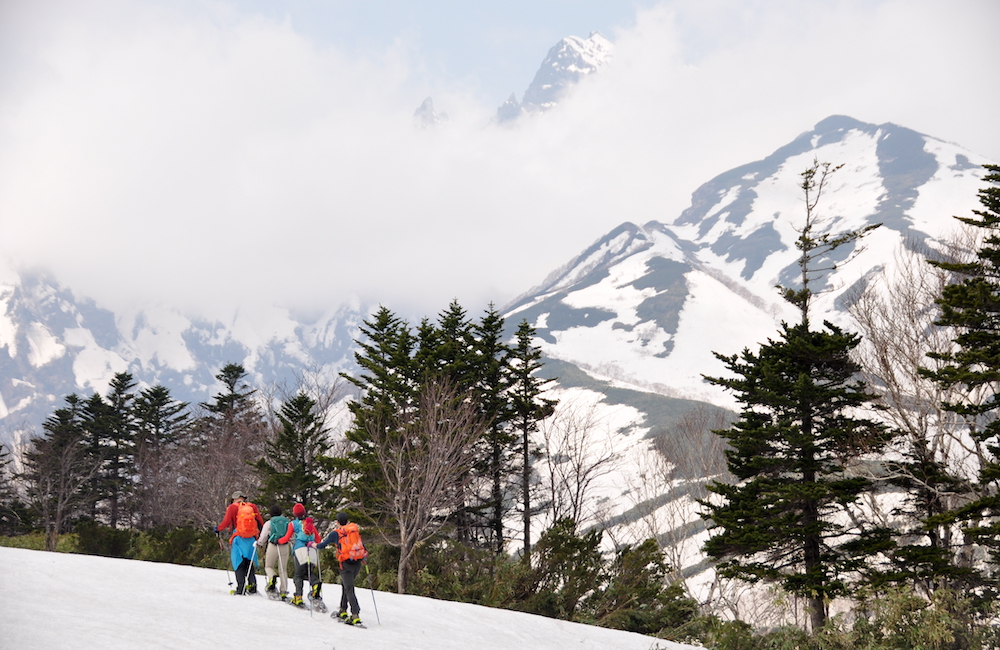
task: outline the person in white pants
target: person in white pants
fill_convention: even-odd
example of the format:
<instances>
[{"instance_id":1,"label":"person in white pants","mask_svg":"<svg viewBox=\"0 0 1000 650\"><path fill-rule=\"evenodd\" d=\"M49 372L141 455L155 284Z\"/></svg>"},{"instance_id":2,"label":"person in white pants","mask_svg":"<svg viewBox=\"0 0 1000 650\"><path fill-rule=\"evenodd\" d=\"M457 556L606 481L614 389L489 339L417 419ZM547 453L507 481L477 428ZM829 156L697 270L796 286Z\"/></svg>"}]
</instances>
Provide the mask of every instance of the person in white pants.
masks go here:
<instances>
[{"instance_id":1,"label":"person in white pants","mask_svg":"<svg viewBox=\"0 0 1000 650\"><path fill-rule=\"evenodd\" d=\"M281 507L274 505L270 509L270 519L264 523L258 541L259 554L264 557L265 571L267 578L266 592L271 597L287 600L288 564L290 544L279 544L277 540L284 535L289 523L289 519L283 516Z\"/></svg>"}]
</instances>

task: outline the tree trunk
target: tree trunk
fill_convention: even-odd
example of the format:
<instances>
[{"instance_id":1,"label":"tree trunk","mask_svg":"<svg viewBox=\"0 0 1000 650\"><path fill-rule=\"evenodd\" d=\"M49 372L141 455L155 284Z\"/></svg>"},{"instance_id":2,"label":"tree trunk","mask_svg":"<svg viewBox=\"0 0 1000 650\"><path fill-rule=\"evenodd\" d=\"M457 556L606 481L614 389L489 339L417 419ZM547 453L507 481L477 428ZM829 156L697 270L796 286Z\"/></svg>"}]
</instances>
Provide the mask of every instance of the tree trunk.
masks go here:
<instances>
[{"instance_id":1,"label":"tree trunk","mask_svg":"<svg viewBox=\"0 0 1000 650\"><path fill-rule=\"evenodd\" d=\"M408 586L409 576L409 567L411 552L411 548L404 543L400 547L400 557L397 568L397 593L401 594L405 594Z\"/></svg>"},{"instance_id":2,"label":"tree trunk","mask_svg":"<svg viewBox=\"0 0 1000 650\"><path fill-rule=\"evenodd\" d=\"M524 533L522 562L530 563L531 545L530 529L531 519L530 496L530 476L531 470L529 444L529 427L526 420L522 426L522 438L523 460L522 477L523 519Z\"/></svg>"}]
</instances>

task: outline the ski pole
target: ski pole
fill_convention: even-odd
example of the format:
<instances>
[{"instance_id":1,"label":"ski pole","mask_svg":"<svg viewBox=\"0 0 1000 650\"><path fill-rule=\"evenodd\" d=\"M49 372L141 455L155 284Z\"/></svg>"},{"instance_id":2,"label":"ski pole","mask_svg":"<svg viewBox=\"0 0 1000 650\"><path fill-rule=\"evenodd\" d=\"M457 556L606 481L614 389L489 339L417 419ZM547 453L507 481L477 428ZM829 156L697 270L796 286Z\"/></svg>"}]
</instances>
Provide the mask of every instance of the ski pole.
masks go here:
<instances>
[{"instance_id":1,"label":"ski pole","mask_svg":"<svg viewBox=\"0 0 1000 650\"><path fill-rule=\"evenodd\" d=\"M248 570L247 581L248 586L249 584L249 579L252 573L253 574L254 580L254 585L256 585L256 562L257 552L256 538L252 546L252 550L251 563Z\"/></svg>"},{"instance_id":2,"label":"ski pole","mask_svg":"<svg viewBox=\"0 0 1000 650\"><path fill-rule=\"evenodd\" d=\"M309 604L310 616L312 619L313 613L312 593L311 572L311 556L309 552L308 544L305 548L306 552L307 566L307 578L309 586L309 598L308 596Z\"/></svg>"},{"instance_id":3,"label":"ski pole","mask_svg":"<svg viewBox=\"0 0 1000 650\"><path fill-rule=\"evenodd\" d=\"M322 590L322 586L323 580L321 567L320 562L320 554L319 549L316 549L316 559L318 578L319 592ZM321 598L321 594L317 592L317 596Z\"/></svg>"},{"instance_id":4,"label":"ski pole","mask_svg":"<svg viewBox=\"0 0 1000 650\"><path fill-rule=\"evenodd\" d=\"M220 532L216 530L217 539L220 546L220 550L223 554L224 558L224 566L227 574L227 578L229 586L231 587L233 586L233 582L231 577L229 577L228 564L228 558L224 557L226 556L225 548L222 541Z\"/></svg>"},{"instance_id":5,"label":"ski pole","mask_svg":"<svg viewBox=\"0 0 1000 650\"><path fill-rule=\"evenodd\" d=\"M374 591L372 587L372 583L370 569L369 570L365 561L365 566L366 574L368 578L369 588L372 597L373 603L373 607L376 614L376 618L379 625L381 624L375 600Z\"/></svg>"}]
</instances>

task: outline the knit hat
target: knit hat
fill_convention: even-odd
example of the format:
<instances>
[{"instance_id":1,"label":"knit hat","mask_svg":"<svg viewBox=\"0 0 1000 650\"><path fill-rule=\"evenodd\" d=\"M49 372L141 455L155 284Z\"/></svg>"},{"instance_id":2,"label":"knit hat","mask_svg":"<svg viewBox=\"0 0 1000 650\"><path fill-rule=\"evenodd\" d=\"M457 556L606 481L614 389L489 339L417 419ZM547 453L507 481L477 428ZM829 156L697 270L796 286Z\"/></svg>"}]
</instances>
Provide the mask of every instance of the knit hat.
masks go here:
<instances>
[{"instance_id":1,"label":"knit hat","mask_svg":"<svg viewBox=\"0 0 1000 650\"><path fill-rule=\"evenodd\" d=\"M280 506L276 505L272 505L270 508L269 512L272 517L281 515L282 514L282 510Z\"/></svg>"},{"instance_id":2,"label":"knit hat","mask_svg":"<svg viewBox=\"0 0 1000 650\"><path fill-rule=\"evenodd\" d=\"M307 511L302 503L296 503L293 507L292 511L294 516L300 518L304 516Z\"/></svg>"},{"instance_id":3,"label":"knit hat","mask_svg":"<svg viewBox=\"0 0 1000 650\"><path fill-rule=\"evenodd\" d=\"M337 522L342 526L347 524L349 520L347 513L343 512L339 512L336 517Z\"/></svg>"}]
</instances>

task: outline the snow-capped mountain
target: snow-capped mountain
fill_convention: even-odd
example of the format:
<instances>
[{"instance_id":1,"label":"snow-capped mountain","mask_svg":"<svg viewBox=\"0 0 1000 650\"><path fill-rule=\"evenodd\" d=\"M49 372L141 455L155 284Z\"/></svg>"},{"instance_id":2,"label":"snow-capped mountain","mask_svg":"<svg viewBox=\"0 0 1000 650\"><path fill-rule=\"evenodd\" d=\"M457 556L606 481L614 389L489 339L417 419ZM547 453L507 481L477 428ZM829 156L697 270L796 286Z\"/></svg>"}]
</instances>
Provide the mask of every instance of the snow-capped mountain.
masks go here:
<instances>
[{"instance_id":1,"label":"snow-capped mountain","mask_svg":"<svg viewBox=\"0 0 1000 650\"><path fill-rule=\"evenodd\" d=\"M361 319L367 314L360 304L347 304L310 322L300 322L286 312L276 310L264 331L237 315L228 323L193 320L169 308L142 309L127 313L113 313L39 275L7 272L0 284L0 432L0 442L13 435L15 428L38 426L71 393L87 395L104 391L115 372L130 371L141 387L161 384L169 388L174 398L192 403L205 402L218 387L214 375L227 363L242 363L258 386L284 381L293 386L298 377L319 375L330 378L351 362L351 349Z\"/></svg>"},{"instance_id":2,"label":"snow-capped mountain","mask_svg":"<svg viewBox=\"0 0 1000 650\"><path fill-rule=\"evenodd\" d=\"M958 228L952 215L969 215L977 206L985 159L959 147L893 124L869 124L835 115L764 158L721 174L698 188L684 212L640 225L628 221L615 228L504 310L511 333L523 318L535 325L560 411L542 427L540 445L573 462L539 468L539 477L565 471L582 471L595 462L600 470L586 477L589 505L578 514L581 521L606 527L609 540L628 543L653 535L668 536L674 566L684 567L696 595L710 577L699 551L704 533L691 488L715 470L693 465L669 479L650 479L651 464L664 461L678 468L689 451L712 462L696 448L712 443L701 429L682 426L692 413L715 419L734 406L732 397L702 379L725 371L713 353L734 354L773 338L781 321L796 321L796 308L781 299L774 285L794 286L797 278L795 241L804 216L800 174L817 160L843 166L830 177L819 205L820 232L835 234L880 222L883 226L869 234L854 259L827 275L811 316L853 328L845 306L850 293L893 265L897 251L916 242L935 247ZM257 383L291 380L306 373L334 374L350 367L358 324L370 312L365 304L344 305L308 323L278 311L265 329L254 329L238 316L228 323L195 321L165 307L114 314L38 275L0 272L0 430L25 422L37 426L68 393L103 392L114 372L129 370L142 385L164 384L178 400L205 402L217 388L213 376L224 363L242 362ZM851 252L838 249L838 261Z\"/></svg>"},{"instance_id":3,"label":"snow-capped mountain","mask_svg":"<svg viewBox=\"0 0 1000 650\"><path fill-rule=\"evenodd\" d=\"M959 228L952 215L968 216L978 205L985 160L957 146L893 124L870 124L834 115L765 158L721 174L695 190L690 207L678 215L640 225L627 222L615 228L507 309L508 324L526 319L536 327L549 374L559 376L553 393L570 412L585 409L592 427L605 431L591 442L587 464L610 458L589 488L597 506L587 517L608 530L609 538L633 543L655 533L683 571L694 596L705 596L712 574L699 551L707 533L694 498L707 476L724 468L716 439L706 431L726 425L704 405L736 409L732 396L705 382L703 376L725 375L725 368L712 352L729 355L756 348L777 334L781 321L798 322L798 309L781 298L775 285L797 287L799 251L794 246L805 216L800 174L817 160L843 166L830 177L819 204L819 233L835 235L876 223L883 224L863 239L853 259L825 276L810 312L814 322L830 321L856 331L846 307L852 294L884 270L891 271L902 248L935 247ZM840 248L832 262L843 261L852 251Z\"/></svg>"},{"instance_id":4,"label":"snow-capped mountain","mask_svg":"<svg viewBox=\"0 0 1000 650\"><path fill-rule=\"evenodd\" d=\"M428 96L414 112L414 123L420 128L432 128L448 121L448 115L443 112L439 112L435 111L432 98Z\"/></svg>"},{"instance_id":5,"label":"snow-capped mountain","mask_svg":"<svg viewBox=\"0 0 1000 650\"><path fill-rule=\"evenodd\" d=\"M985 160L961 148L894 124L870 125L847 117L834 115L765 158L721 174L694 191L691 206L675 218L638 225L627 222L614 229L509 308L508 319L527 319L537 326L547 356L577 365L592 375L646 391L725 404L727 397L702 381L700 376L721 370L711 351L731 354L760 343L775 332L780 320L796 320L795 308L780 298L775 285L794 285L798 275L796 241L804 216L800 174L816 160L844 166L832 175L819 206L822 232L836 234L874 223L884 224L863 240L861 255L825 278L827 290L816 300L814 320L846 323L843 294L877 270L893 263L893 254L905 241L932 244L957 229L953 215L968 215L976 206Z\"/></svg>"},{"instance_id":6,"label":"snow-capped mountain","mask_svg":"<svg viewBox=\"0 0 1000 650\"><path fill-rule=\"evenodd\" d=\"M592 32L587 39L575 36L566 37L550 49L533 80L526 90L520 103L514 93L498 108L496 118L499 123L508 122L524 114L548 110L557 104L566 90L578 82L582 78L597 71L610 61L613 51L613 44L598 32Z\"/></svg>"}]
</instances>

